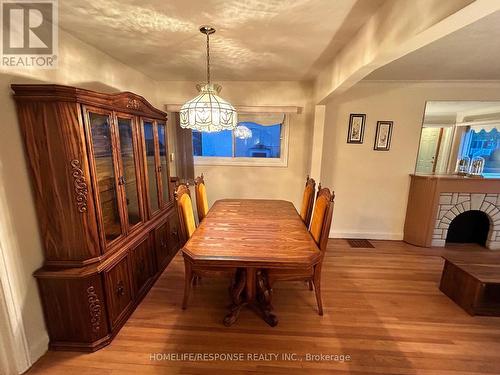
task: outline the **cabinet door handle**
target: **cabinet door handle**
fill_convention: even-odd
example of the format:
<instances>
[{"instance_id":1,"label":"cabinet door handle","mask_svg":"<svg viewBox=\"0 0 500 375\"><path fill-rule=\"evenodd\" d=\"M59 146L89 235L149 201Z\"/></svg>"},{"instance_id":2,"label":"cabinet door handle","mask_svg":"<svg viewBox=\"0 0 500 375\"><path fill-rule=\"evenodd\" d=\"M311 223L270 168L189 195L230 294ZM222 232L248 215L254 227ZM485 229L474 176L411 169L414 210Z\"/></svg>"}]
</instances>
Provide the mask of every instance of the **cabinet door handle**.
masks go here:
<instances>
[{"instance_id":1,"label":"cabinet door handle","mask_svg":"<svg viewBox=\"0 0 500 375\"><path fill-rule=\"evenodd\" d=\"M119 185L123 185L125 184L125 180L124 176L120 176L118 179L118 183Z\"/></svg>"},{"instance_id":2,"label":"cabinet door handle","mask_svg":"<svg viewBox=\"0 0 500 375\"><path fill-rule=\"evenodd\" d=\"M175 230L171 232L171 236L177 238L178 236L178 232L179 231Z\"/></svg>"},{"instance_id":3,"label":"cabinet door handle","mask_svg":"<svg viewBox=\"0 0 500 375\"><path fill-rule=\"evenodd\" d=\"M125 294L125 290L123 281L119 281L116 288L116 294L119 296L123 296Z\"/></svg>"}]
</instances>

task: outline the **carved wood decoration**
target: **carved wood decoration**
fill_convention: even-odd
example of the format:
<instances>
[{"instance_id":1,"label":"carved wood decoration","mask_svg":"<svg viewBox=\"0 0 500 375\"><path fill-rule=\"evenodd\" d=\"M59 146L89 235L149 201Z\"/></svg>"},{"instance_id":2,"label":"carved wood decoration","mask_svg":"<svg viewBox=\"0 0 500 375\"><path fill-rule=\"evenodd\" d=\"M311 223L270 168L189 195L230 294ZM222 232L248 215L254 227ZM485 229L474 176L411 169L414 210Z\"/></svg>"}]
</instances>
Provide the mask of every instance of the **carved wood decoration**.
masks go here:
<instances>
[{"instance_id":1,"label":"carved wood decoration","mask_svg":"<svg viewBox=\"0 0 500 375\"><path fill-rule=\"evenodd\" d=\"M91 325L94 332L98 332L100 330L101 314L101 303L95 291L94 285L87 288L87 293Z\"/></svg>"},{"instance_id":2,"label":"carved wood decoration","mask_svg":"<svg viewBox=\"0 0 500 375\"><path fill-rule=\"evenodd\" d=\"M84 176L83 171L80 167L80 161L76 159L71 161L72 173L74 180L75 199L77 204L78 210L81 214L87 212L87 201L88 189L86 181Z\"/></svg>"},{"instance_id":3,"label":"carved wood decoration","mask_svg":"<svg viewBox=\"0 0 500 375\"><path fill-rule=\"evenodd\" d=\"M152 180L156 190L150 193L144 155L145 141L141 126L146 119L154 129L165 130L166 113L155 108L142 97L132 93L105 94L61 85L12 85L18 111L19 122L26 147L28 165L32 178L35 205L45 252L44 267L35 272L39 287L52 349L94 351L109 343L182 245L177 212L169 186L167 136L164 130L160 140L157 134L149 145L157 167L164 166L160 172L153 171ZM147 206L148 196L158 196L159 205L154 214Z\"/></svg>"},{"instance_id":4,"label":"carved wood decoration","mask_svg":"<svg viewBox=\"0 0 500 375\"><path fill-rule=\"evenodd\" d=\"M132 98L133 99L128 99L127 105L127 108L136 109L136 110L140 109L140 101Z\"/></svg>"}]
</instances>

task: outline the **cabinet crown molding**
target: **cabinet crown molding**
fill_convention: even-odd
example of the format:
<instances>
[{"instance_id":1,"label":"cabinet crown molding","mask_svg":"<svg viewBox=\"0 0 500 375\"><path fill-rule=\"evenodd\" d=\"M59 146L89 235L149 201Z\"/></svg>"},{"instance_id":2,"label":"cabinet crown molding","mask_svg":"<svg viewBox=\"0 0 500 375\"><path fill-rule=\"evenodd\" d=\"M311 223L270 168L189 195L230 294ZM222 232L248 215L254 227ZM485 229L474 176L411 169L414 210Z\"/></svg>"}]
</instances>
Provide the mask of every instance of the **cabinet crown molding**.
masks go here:
<instances>
[{"instance_id":1,"label":"cabinet crown molding","mask_svg":"<svg viewBox=\"0 0 500 375\"><path fill-rule=\"evenodd\" d=\"M105 93L69 86L53 84L12 84L11 87L14 92L14 97L18 100L63 101L97 105L110 109L113 109L147 117L162 118L167 118L167 113L154 107L142 96L129 92Z\"/></svg>"}]
</instances>

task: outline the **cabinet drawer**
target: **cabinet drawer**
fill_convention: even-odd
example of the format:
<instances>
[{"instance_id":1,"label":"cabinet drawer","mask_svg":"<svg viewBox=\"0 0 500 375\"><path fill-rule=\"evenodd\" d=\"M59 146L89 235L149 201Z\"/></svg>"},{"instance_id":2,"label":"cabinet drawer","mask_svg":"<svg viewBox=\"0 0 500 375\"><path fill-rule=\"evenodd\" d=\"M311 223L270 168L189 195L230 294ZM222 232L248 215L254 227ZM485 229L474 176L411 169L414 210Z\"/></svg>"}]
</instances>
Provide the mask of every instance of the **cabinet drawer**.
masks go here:
<instances>
[{"instance_id":1,"label":"cabinet drawer","mask_svg":"<svg viewBox=\"0 0 500 375\"><path fill-rule=\"evenodd\" d=\"M132 293L131 284L129 276L128 256L126 256L118 263L105 273L106 294L108 303L108 309L109 319L113 329L132 302Z\"/></svg>"},{"instance_id":2,"label":"cabinet drawer","mask_svg":"<svg viewBox=\"0 0 500 375\"><path fill-rule=\"evenodd\" d=\"M132 275L134 288L135 288L136 294L141 294L144 288L153 277L155 273L155 265L153 255L154 250L150 245L149 237L146 237L142 242L130 251L131 267L133 271Z\"/></svg>"}]
</instances>

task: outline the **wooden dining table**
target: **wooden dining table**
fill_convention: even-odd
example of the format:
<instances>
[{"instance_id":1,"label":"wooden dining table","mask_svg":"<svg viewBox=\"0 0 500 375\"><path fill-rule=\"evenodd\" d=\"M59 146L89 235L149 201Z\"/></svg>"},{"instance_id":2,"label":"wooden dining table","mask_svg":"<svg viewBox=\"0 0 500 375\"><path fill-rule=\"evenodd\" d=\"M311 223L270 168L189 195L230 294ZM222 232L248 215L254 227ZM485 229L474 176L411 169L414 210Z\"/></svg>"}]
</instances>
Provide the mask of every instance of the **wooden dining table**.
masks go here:
<instances>
[{"instance_id":1,"label":"wooden dining table","mask_svg":"<svg viewBox=\"0 0 500 375\"><path fill-rule=\"evenodd\" d=\"M227 327L236 322L242 306L248 306L258 313L269 325L274 326L278 323L277 317L272 313L271 301L272 291L267 275L268 269L308 269L320 261L321 254L319 249L291 202L280 200L242 199L224 199L215 202L208 214L184 246L183 253L185 260L194 269L208 269L216 271L234 271L230 287L231 307L223 322Z\"/></svg>"}]
</instances>

